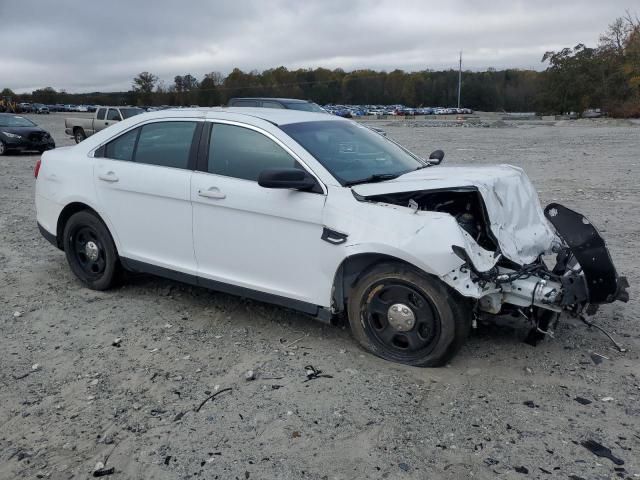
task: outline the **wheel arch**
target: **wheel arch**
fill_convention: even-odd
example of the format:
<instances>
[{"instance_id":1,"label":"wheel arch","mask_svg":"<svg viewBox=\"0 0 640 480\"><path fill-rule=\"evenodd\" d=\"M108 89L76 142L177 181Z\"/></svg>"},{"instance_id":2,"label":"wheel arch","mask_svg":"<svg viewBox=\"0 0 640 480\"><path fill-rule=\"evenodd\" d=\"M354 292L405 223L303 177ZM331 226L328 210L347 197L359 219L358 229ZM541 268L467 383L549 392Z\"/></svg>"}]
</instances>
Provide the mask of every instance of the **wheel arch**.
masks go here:
<instances>
[{"instance_id":1,"label":"wheel arch","mask_svg":"<svg viewBox=\"0 0 640 480\"><path fill-rule=\"evenodd\" d=\"M63 243L63 236L65 225L71 216L81 211L88 211L95 215L104 223L112 238L113 238L113 235L107 224L100 214L93 208L87 204L79 201L75 201L66 205L59 214L56 226L56 241L59 249L64 250Z\"/></svg>"},{"instance_id":2,"label":"wheel arch","mask_svg":"<svg viewBox=\"0 0 640 480\"><path fill-rule=\"evenodd\" d=\"M332 290L332 308L335 313L342 313L346 311L346 304L350 291L360 278L371 269L382 263L397 263L406 265L428 275L433 275L413 263L402 258L389 254L377 252L362 252L355 253L343 259L335 272Z\"/></svg>"}]
</instances>

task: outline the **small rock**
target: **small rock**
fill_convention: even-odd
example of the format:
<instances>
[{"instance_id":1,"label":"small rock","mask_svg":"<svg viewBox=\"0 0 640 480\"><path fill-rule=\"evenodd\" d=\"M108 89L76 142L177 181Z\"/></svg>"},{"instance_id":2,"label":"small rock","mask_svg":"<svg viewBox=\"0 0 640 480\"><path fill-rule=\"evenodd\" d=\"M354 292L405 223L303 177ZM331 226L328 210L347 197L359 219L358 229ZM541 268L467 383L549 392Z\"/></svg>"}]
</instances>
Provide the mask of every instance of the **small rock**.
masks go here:
<instances>
[{"instance_id":1,"label":"small rock","mask_svg":"<svg viewBox=\"0 0 640 480\"><path fill-rule=\"evenodd\" d=\"M532 400L528 400L528 401L523 402L523 406L524 405L530 408L539 408L539 405L535 404Z\"/></svg>"},{"instance_id":2,"label":"small rock","mask_svg":"<svg viewBox=\"0 0 640 480\"><path fill-rule=\"evenodd\" d=\"M574 400L582 405L587 405L592 403L592 401L582 397L577 396L579 397L575 397Z\"/></svg>"},{"instance_id":3,"label":"small rock","mask_svg":"<svg viewBox=\"0 0 640 480\"><path fill-rule=\"evenodd\" d=\"M402 462L398 464L398 467L402 470L406 472L409 471L410 467L407 463Z\"/></svg>"},{"instance_id":4,"label":"small rock","mask_svg":"<svg viewBox=\"0 0 640 480\"><path fill-rule=\"evenodd\" d=\"M99 382L99 380L97 379L92 380L89 384L91 386L96 386Z\"/></svg>"},{"instance_id":5,"label":"small rock","mask_svg":"<svg viewBox=\"0 0 640 480\"><path fill-rule=\"evenodd\" d=\"M22 312L16 311L13 314L14 318L18 318L22 316Z\"/></svg>"},{"instance_id":6,"label":"small rock","mask_svg":"<svg viewBox=\"0 0 640 480\"><path fill-rule=\"evenodd\" d=\"M115 338L112 343L112 346L116 347L120 347L122 339L119 337L117 338Z\"/></svg>"},{"instance_id":7,"label":"small rock","mask_svg":"<svg viewBox=\"0 0 640 480\"><path fill-rule=\"evenodd\" d=\"M97 462L93 470L95 472L104 468L104 463L102 462Z\"/></svg>"},{"instance_id":8,"label":"small rock","mask_svg":"<svg viewBox=\"0 0 640 480\"><path fill-rule=\"evenodd\" d=\"M109 435L105 435L103 438L103 443L107 445L110 445L114 443L114 439L113 436Z\"/></svg>"},{"instance_id":9,"label":"small rock","mask_svg":"<svg viewBox=\"0 0 640 480\"><path fill-rule=\"evenodd\" d=\"M528 468L524 466L519 466L521 467L514 467L514 469L517 473L528 474L529 472Z\"/></svg>"},{"instance_id":10,"label":"small rock","mask_svg":"<svg viewBox=\"0 0 640 480\"><path fill-rule=\"evenodd\" d=\"M614 399L615 398L609 396L601 398L601 401L604 402L610 402L614 400Z\"/></svg>"},{"instance_id":11,"label":"small rock","mask_svg":"<svg viewBox=\"0 0 640 480\"><path fill-rule=\"evenodd\" d=\"M245 374L245 380L250 381L255 380L256 376L254 370L248 370Z\"/></svg>"},{"instance_id":12,"label":"small rock","mask_svg":"<svg viewBox=\"0 0 640 480\"><path fill-rule=\"evenodd\" d=\"M40 369L40 365L37 363L36 363L32 365L32 368L31 366L32 371L36 371Z\"/></svg>"},{"instance_id":13,"label":"small rock","mask_svg":"<svg viewBox=\"0 0 640 480\"><path fill-rule=\"evenodd\" d=\"M154 353L160 350L158 349L160 348L154 348L150 350L149 353Z\"/></svg>"}]
</instances>

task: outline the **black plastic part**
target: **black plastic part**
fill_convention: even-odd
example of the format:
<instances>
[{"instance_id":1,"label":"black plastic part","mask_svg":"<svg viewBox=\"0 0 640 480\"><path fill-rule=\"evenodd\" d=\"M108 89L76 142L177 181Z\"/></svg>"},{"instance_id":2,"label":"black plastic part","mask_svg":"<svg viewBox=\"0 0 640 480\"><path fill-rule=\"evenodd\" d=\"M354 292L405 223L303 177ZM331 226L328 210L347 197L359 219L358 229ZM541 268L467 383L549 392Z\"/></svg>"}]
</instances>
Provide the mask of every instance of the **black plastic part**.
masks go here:
<instances>
[{"instance_id":1,"label":"black plastic part","mask_svg":"<svg viewBox=\"0 0 640 480\"><path fill-rule=\"evenodd\" d=\"M345 243L349 235L342 233L338 232L334 230L324 227L322 232L321 239L331 244L335 245L339 245Z\"/></svg>"},{"instance_id":2,"label":"black plastic part","mask_svg":"<svg viewBox=\"0 0 640 480\"><path fill-rule=\"evenodd\" d=\"M581 267L587 284L588 302L593 303L610 303L618 299L624 301L628 301L628 295L625 289L628 285L627 281L619 278L607 248L605 242L596 229L584 216L562 205L555 203L551 203L544 210L545 217L553 224L559 234L565 241Z\"/></svg>"},{"instance_id":3,"label":"black plastic part","mask_svg":"<svg viewBox=\"0 0 640 480\"><path fill-rule=\"evenodd\" d=\"M41 234L46 240L57 248L60 248L59 243L58 245L57 237L53 234L49 232L38 222L37 221L37 225L39 230Z\"/></svg>"},{"instance_id":4,"label":"black plastic part","mask_svg":"<svg viewBox=\"0 0 640 480\"><path fill-rule=\"evenodd\" d=\"M302 169L296 168L266 168L260 172L258 179L258 183L261 187L268 188L288 189L311 190L316 185L316 181L309 173Z\"/></svg>"}]
</instances>

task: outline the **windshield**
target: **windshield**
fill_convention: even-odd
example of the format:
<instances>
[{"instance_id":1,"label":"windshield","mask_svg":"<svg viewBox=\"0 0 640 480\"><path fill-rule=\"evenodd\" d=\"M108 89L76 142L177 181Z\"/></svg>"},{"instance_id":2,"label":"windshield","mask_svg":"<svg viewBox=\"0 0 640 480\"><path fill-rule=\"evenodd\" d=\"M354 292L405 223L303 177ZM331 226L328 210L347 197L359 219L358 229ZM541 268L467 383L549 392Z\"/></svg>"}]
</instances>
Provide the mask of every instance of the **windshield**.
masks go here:
<instances>
[{"instance_id":1,"label":"windshield","mask_svg":"<svg viewBox=\"0 0 640 480\"><path fill-rule=\"evenodd\" d=\"M401 175L425 166L426 165L399 146L379 134L372 131L366 127L350 121L316 121L314 122L297 123L281 126L282 130L290 136L302 146L322 164L342 185L382 180Z\"/></svg>"},{"instance_id":2,"label":"windshield","mask_svg":"<svg viewBox=\"0 0 640 480\"><path fill-rule=\"evenodd\" d=\"M139 114L144 113L144 110L140 108L120 108L120 111L122 115L123 119L126 119Z\"/></svg>"},{"instance_id":3,"label":"windshield","mask_svg":"<svg viewBox=\"0 0 640 480\"><path fill-rule=\"evenodd\" d=\"M26 118L20 116L6 115L0 115L0 127L32 127L37 125Z\"/></svg>"},{"instance_id":4,"label":"windshield","mask_svg":"<svg viewBox=\"0 0 640 480\"><path fill-rule=\"evenodd\" d=\"M290 103L284 103L287 109L299 110L302 111L322 113L328 113L322 108L317 104L310 102L294 102Z\"/></svg>"}]
</instances>

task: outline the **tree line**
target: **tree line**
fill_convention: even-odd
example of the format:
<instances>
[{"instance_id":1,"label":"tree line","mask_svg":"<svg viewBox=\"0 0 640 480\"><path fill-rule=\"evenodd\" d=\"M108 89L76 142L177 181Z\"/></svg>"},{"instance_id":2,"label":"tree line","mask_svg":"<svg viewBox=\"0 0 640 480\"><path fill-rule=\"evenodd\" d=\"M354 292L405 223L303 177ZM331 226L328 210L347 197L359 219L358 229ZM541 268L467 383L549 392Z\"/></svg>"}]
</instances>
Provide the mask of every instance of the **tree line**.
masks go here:
<instances>
[{"instance_id":1,"label":"tree line","mask_svg":"<svg viewBox=\"0 0 640 480\"><path fill-rule=\"evenodd\" d=\"M409 106L455 106L457 102L458 74L457 70L407 72L400 70L386 71L329 69L323 68L288 70L285 66L261 71L246 72L236 68L225 76L215 70L199 79L190 74L177 75L169 85L150 72L142 72L133 79L132 88L125 92L101 92L74 94L56 90L50 87L36 90L30 94L16 95L6 88L0 95L12 96L14 100L50 104L110 104L152 106L171 105L188 105L211 106L224 104L234 96L264 96L308 99L320 104L403 104ZM490 69L481 72L465 71L462 76L462 106L483 111L534 111L544 113L581 112L589 108L600 108L615 116L640 116L640 20L628 13L613 22L594 48L583 44L545 53L541 61L547 66L543 71L513 69L498 70Z\"/></svg>"}]
</instances>

